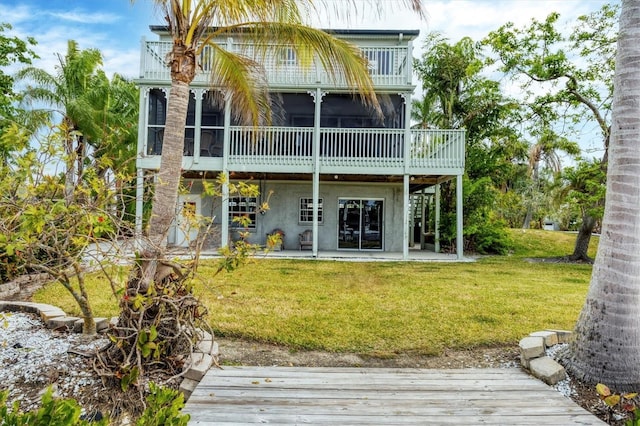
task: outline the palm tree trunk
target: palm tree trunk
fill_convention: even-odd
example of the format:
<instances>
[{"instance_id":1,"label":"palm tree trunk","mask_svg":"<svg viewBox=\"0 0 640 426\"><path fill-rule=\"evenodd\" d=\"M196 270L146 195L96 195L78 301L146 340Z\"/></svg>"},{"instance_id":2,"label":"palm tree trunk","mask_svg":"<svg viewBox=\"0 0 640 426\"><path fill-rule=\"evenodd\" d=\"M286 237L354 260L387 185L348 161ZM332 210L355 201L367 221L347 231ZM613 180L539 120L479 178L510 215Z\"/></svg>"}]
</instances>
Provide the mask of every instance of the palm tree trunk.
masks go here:
<instances>
[{"instance_id":1,"label":"palm tree trunk","mask_svg":"<svg viewBox=\"0 0 640 426\"><path fill-rule=\"evenodd\" d=\"M611 140L610 141L606 199L602 233L588 294L576 327L575 340L570 346L565 360L569 371L585 382L593 384L600 382L619 392L640 390L640 157L640 39L640 0L623 0L622 4L615 73Z\"/></svg>"},{"instance_id":2,"label":"palm tree trunk","mask_svg":"<svg viewBox=\"0 0 640 426\"><path fill-rule=\"evenodd\" d=\"M155 181L151 215L147 232L148 236L148 243L143 257L147 259L142 269L142 274L140 281L136 283L137 287L136 291L146 291L155 276L159 260L163 259L166 251L168 234L171 225L175 217L178 191L181 177L184 141L184 132L189 99L189 83L173 79L171 90L170 90L164 136L162 144L162 151L160 168Z\"/></svg>"}]
</instances>

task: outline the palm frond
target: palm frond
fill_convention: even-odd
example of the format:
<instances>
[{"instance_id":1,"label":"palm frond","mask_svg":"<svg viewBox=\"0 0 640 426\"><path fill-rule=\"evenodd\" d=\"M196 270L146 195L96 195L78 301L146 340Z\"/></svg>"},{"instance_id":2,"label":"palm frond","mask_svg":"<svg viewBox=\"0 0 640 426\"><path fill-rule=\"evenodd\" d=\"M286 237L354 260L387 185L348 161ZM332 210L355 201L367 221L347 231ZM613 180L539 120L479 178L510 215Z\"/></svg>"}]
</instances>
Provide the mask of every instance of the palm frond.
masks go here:
<instances>
[{"instance_id":1,"label":"palm frond","mask_svg":"<svg viewBox=\"0 0 640 426\"><path fill-rule=\"evenodd\" d=\"M260 63L248 57L228 51L216 45L211 45L215 50L211 83L211 87L216 87L222 90L221 94L230 96L236 121L243 123L249 123L256 126L270 123L270 98L264 69ZM222 99L218 98L219 105Z\"/></svg>"}]
</instances>

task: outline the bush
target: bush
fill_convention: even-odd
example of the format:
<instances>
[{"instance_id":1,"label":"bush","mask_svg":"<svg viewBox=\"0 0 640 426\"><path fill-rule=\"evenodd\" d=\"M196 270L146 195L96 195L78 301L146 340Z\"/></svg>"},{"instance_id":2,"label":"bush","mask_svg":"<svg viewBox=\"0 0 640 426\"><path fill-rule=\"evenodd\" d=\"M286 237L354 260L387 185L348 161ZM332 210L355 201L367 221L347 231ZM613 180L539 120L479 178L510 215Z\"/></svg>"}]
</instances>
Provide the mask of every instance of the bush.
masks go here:
<instances>
[{"instance_id":1,"label":"bush","mask_svg":"<svg viewBox=\"0 0 640 426\"><path fill-rule=\"evenodd\" d=\"M503 221L498 219L494 210L499 194L488 177L472 181L465 177L464 181L463 196L464 215L463 220L464 228L463 233L465 250L483 254L505 254L511 249L512 243L509 237L507 224ZM455 206L452 202L450 208L442 215L441 224L441 240L445 246L455 247L456 231L456 221ZM454 185L450 185L449 192L455 192Z\"/></svg>"},{"instance_id":2,"label":"bush","mask_svg":"<svg viewBox=\"0 0 640 426\"><path fill-rule=\"evenodd\" d=\"M52 390L50 386L43 396L41 407L36 410L24 413L20 411L19 402L14 402L11 406L7 406L7 402L9 391L0 391L0 426L108 426L108 419L104 418L99 420L89 421L81 418L82 409L74 399L54 399ZM140 426L186 426L190 418L189 414L182 414L181 410L184 406L184 397L182 393L172 389L166 388L150 383L150 393L146 398L147 406L136 424Z\"/></svg>"},{"instance_id":3,"label":"bush","mask_svg":"<svg viewBox=\"0 0 640 426\"><path fill-rule=\"evenodd\" d=\"M106 418L96 422L91 422L81 419L81 408L75 400L71 399L55 399L50 386L42 397L42 403L40 408L36 410L24 413L20 411L18 401L14 402L11 407L7 407L8 391L0 392L0 426L61 426L108 425Z\"/></svg>"}]
</instances>

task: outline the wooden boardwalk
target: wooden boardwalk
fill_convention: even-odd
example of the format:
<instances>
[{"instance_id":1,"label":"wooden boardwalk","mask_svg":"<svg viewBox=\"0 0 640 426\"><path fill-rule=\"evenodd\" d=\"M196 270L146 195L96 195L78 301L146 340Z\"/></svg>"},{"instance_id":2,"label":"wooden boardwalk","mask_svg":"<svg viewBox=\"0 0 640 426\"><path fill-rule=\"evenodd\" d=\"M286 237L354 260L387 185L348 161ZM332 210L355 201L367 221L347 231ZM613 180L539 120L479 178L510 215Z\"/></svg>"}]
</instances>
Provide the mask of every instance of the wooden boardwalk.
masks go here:
<instances>
[{"instance_id":1,"label":"wooden boardwalk","mask_svg":"<svg viewBox=\"0 0 640 426\"><path fill-rule=\"evenodd\" d=\"M428 369L257 367L243 366L209 370L189 399L184 411L191 415L191 424L297 424L366 425L426 424L443 425L450 424L463 425L604 425L605 423L553 389L517 368L499 369L482 369L434 370Z\"/></svg>"}]
</instances>

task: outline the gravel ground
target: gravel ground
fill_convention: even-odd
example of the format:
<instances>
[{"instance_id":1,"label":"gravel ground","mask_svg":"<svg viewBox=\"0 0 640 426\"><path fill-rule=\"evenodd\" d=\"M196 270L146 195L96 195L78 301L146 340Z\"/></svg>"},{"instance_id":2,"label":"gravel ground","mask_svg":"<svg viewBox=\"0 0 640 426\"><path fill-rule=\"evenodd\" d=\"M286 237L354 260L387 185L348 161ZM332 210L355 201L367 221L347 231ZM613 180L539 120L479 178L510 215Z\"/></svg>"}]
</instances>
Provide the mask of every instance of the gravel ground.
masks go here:
<instances>
[{"instance_id":1,"label":"gravel ground","mask_svg":"<svg viewBox=\"0 0 640 426\"><path fill-rule=\"evenodd\" d=\"M8 402L19 401L21 410L28 411L38 406L42 395L49 385L53 387L55 395L66 398L75 398L89 413L99 409L102 401L101 394L104 390L102 383L93 370L90 357L79 354L91 355L109 342L105 337L88 338L79 334L55 331L45 328L41 320L30 314L18 313L0 313L0 390L9 390Z\"/></svg>"}]
</instances>

